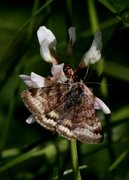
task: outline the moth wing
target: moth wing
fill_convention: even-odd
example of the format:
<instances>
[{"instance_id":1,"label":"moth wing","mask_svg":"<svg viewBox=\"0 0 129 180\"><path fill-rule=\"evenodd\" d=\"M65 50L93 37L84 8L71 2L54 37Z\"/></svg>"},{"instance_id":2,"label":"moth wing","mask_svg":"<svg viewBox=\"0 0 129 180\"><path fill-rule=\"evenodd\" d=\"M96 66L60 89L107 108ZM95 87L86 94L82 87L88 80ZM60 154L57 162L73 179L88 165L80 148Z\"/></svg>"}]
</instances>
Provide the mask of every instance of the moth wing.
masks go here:
<instances>
[{"instance_id":1,"label":"moth wing","mask_svg":"<svg viewBox=\"0 0 129 180\"><path fill-rule=\"evenodd\" d=\"M57 85L48 87L40 88L34 88L26 90L22 92L21 96L26 106L32 114L36 116L37 115L44 115L50 112L54 109L55 109L67 99L68 85L66 84L61 84Z\"/></svg>"},{"instance_id":2,"label":"moth wing","mask_svg":"<svg viewBox=\"0 0 129 180\"><path fill-rule=\"evenodd\" d=\"M76 101L71 105L71 107L68 106L71 101L70 97L68 95L69 92L67 83L54 86L37 89L35 88L27 90L22 93L22 97L25 104L30 111L34 116L37 122L46 128L53 131L57 131L61 136L63 136L68 139L74 139L87 143L100 143L103 139L103 133L100 122L99 121L96 115L93 102L93 97L89 95L89 96L83 94L78 103L78 100L74 100ZM72 95L75 95L75 92L71 91Z\"/></svg>"},{"instance_id":3,"label":"moth wing","mask_svg":"<svg viewBox=\"0 0 129 180\"><path fill-rule=\"evenodd\" d=\"M52 131L57 131L57 123L61 120L59 119L63 116L61 115L64 114L64 107L66 102L65 102L58 104L58 106L56 108L49 112L45 114L40 114L35 116L36 121L42 126L47 129L51 130Z\"/></svg>"},{"instance_id":4,"label":"moth wing","mask_svg":"<svg viewBox=\"0 0 129 180\"><path fill-rule=\"evenodd\" d=\"M70 111L63 116L62 117L58 123L57 126L57 130L59 134L67 138L68 139L74 139L78 140L82 142L89 143L98 143L102 142L103 138L103 131L100 123L96 115L96 114L92 101L89 96L84 95L81 99L81 102L74 105Z\"/></svg>"}]
</instances>

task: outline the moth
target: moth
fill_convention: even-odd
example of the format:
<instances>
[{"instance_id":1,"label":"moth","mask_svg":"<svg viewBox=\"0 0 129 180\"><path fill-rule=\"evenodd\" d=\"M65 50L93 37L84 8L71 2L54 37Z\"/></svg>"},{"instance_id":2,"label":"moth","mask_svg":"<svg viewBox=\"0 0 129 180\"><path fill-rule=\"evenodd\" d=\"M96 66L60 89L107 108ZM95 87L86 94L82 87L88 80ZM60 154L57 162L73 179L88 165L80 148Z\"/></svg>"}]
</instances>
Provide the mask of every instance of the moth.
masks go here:
<instances>
[{"instance_id":1,"label":"moth","mask_svg":"<svg viewBox=\"0 0 129 180\"><path fill-rule=\"evenodd\" d=\"M48 49L48 53L42 52L44 59L49 57L49 60L51 57L52 68L51 70L52 76L45 78L36 74L32 72L30 76L24 75L20 75L20 77L30 88L22 92L21 96L23 101L25 105L31 113L30 117L25 121L28 123L38 122L42 126L47 129L55 132L69 140L78 140L85 143L99 143L103 141L103 137L104 135L102 127L95 110L101 110L108 115L110 112L109 108L105 105L103 101L98 98L94 96L90 89L84 84L82 80L78 78L77 73L78 71L88 64L86 58L87 58L94 53L91 53L91 49L95 48L98 35L95 38L93 42L89 52L87 52L76 69L74 69L68 65L63 63L59 63L53 52L55 45L52 46L54 40L48 37L52 32L43 26L42 30L46 31L44 36L47 38L43 41L41 41L44 37L41 38L42 34L38 32L38 36L41 48L43 50L45 45ZM44 45L44 41L47 43ZM93 59L92 57L92 61L96 61Z\"/></svg>"}]
</instances>

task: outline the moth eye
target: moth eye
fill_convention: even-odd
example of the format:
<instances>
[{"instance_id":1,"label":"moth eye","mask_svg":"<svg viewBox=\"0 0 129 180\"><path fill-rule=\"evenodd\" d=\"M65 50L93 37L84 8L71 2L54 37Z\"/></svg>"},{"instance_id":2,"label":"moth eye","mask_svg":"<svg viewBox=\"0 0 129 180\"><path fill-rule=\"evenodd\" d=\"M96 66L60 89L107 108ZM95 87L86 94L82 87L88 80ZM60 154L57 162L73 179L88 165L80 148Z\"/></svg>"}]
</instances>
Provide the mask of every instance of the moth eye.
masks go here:
<instances>
[{"instance_id":1,"label":"moth eye","mask_svg":"<svg viewBox=\"0 0 129 180\"><path fill-rule=\"evenodd\" d=\"M67 73L70 68L68 65L64 65L63 72L64 70L64 74L65 72L67 75Z\"/></svg>"},{"instance_id":2,"label":"moth eye","mask_svg":"<svg viewBox=\"0 0 129 180\"><path fill-rule=\"evenodd\" d=\"M65 75L69 77L72 76L73 73L73 69L68 65L64 65L63 72L64 70Z\"/></svg>"}]
</instances>

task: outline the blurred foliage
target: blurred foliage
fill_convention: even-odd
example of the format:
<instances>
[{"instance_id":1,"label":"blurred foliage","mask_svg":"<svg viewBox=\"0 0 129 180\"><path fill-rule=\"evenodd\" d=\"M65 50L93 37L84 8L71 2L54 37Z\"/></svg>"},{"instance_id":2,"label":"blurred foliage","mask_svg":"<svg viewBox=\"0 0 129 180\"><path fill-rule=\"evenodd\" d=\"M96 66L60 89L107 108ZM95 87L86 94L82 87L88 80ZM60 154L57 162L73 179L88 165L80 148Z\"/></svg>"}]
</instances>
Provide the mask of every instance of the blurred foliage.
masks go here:
<instances>
[{"instance_id":1,"label":"blurred foliage","mask_svg":"<svg viewBox=\"0 0 129 180\"><path fill-rule=\"evenodd\" d=\"M78 142L78 156L81 175L83 179L115 179L119 180L124 179L129 179L129 152L129 100L128 96L129 90L129 48L128 44L129 40L129 0L122 1L112 0L82 0L78 1L66 0L58 1L60 0L37 0L31 1L1 0L0 11L0 102L0 159L0 180L26 180L49 179L69 179L73 177L71 161L70 160L70 150L69 141L43 128L36 124L29 125L25 123L25 119L29 116L29 112L25 107L20 96L21 92L26 88L23 82L18 77L19 74L29 74L33 71L43 76L49 76L51 66L42 60L40 56L39 47L36 32L39 26L44 25L51 29L57 38L57 53L63 62L71 63L72 65L76 66L82 56L88 49L93 38L94 31L99 27L103 35L103 42L102 61L96 65L91 67L86 80L87 85L93 88L94 94L104 100L109 106L112 112L110 116L102 116L102 122L105 134L104 143L96 145L91 145ZM68 62L66 51L68 38L67 29L71 26L75 26L77 30L77 39L72 60ZM89 82L100 82L100 85Z\"/></svg>"}]
</instances>

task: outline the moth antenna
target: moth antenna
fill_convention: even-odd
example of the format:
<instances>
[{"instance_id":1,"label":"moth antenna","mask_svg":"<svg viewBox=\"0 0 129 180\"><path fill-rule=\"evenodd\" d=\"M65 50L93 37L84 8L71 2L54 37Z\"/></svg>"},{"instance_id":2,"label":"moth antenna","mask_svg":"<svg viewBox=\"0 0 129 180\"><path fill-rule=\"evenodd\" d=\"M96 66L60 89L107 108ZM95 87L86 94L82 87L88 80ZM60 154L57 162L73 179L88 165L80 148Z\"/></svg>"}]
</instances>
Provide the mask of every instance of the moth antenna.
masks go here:
<instances>
[{"instance_id":1,"label":"moth antenna","mask_svg":"<svg viewBox=\"0 0 129 180\"><path fill-rule=\"evenodd\" d=\"M107 86L111 86L111 84L107 84L96 82L86 82L86 84L95 84Z\"/></svg>"},{"instance_id":2,"label":"moth antenna","mask_svg":"<svg viewBox=\"0 0 129 180\"><path fill-rule=\"evenodd\" d=\"M87 66L87 69L85 75L83 79L83 83L84 82L88 74L89 68L89 66Z\"/></svg>"}]
</instances>

